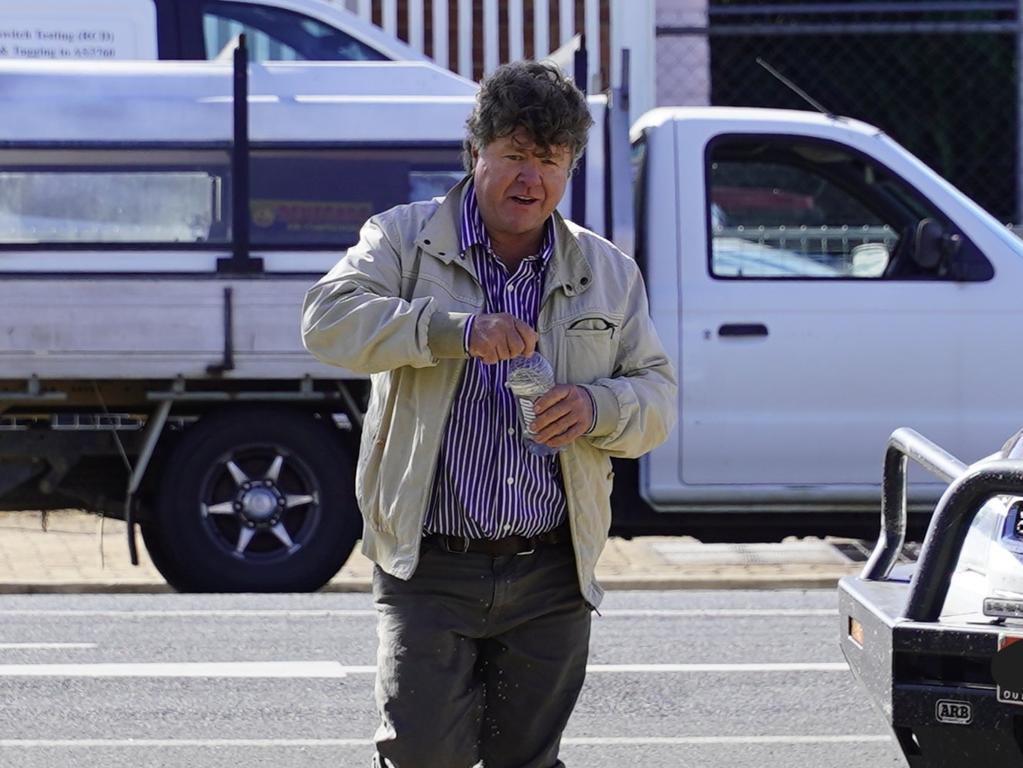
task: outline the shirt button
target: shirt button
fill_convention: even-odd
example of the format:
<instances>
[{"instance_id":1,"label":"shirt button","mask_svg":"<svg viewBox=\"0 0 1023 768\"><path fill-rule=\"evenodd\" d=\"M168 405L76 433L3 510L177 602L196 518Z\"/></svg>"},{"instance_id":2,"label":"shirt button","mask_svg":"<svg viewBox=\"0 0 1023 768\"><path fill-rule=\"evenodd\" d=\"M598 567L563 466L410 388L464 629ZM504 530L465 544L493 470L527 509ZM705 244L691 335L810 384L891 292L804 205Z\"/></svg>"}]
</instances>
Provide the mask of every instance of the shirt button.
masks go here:
<instances>
[{"instance_id":1,"label":"shirt button","mask_svg":"<svg viewBox=\"0 0 1023 768\"><path fill-rule=\"evenodd\" d=\"M510 291L510 292L515 290L515 286L511 284L508 284L507 286L507 290Z\"/></svg>"},{"instance_id":2,"label":"shirt button","mask_svg":"<svg viewBox=\"0 0 1023 768\"><path fill-rule=\"evenodd\" d=\"M514 427L509 427L506 432L510 435L514 435L516 431Z\"/></svg>"},{"instance_id":3,"label":"shirt button","mask_svg":"<svg viewBox=\"0 0 1023 768\"><path fill-rule=\"evenodd\" d=\"M510 485L513 484L514 484L514 477L508 477L506 482Z\"/></svg>"}]
</instances>

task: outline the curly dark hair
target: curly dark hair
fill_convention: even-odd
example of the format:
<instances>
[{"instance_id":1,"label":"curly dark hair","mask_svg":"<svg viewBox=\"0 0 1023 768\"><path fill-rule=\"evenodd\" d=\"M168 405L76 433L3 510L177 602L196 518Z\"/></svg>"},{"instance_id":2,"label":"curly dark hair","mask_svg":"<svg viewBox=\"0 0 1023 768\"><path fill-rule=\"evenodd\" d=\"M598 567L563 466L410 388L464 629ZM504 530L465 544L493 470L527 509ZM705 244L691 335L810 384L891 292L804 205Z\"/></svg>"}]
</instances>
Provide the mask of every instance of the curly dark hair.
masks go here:
<instances>
[{"instance_id":1,"label":"curly dark hair","mask_svg":"<svg viewBox=\"0 0 1023 768\"><path fill-rule=\"evenodd\" d=\"M566 145L571 149L573 169L586 144L588 130L593 123L583 93L551 62L521 61L502 65L482 81L473 111L466 123L467 133L464 143L463 162L467 171L473 171L472 149L483 148L495 139L507 136L519 129L525 129L538 147L545 150L557 145Z\"/></svg>"}]
</instances>

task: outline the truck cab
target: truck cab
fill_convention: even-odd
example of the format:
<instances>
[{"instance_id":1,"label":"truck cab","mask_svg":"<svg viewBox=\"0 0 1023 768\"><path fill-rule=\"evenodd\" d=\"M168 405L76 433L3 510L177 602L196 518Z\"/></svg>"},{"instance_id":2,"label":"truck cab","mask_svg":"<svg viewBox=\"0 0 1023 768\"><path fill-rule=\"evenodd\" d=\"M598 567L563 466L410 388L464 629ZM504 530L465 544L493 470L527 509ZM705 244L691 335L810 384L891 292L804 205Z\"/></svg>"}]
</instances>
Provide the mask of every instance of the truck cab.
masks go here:
<instances>
[{"instance_id":1,"label":"truck cab","mask_svg":"<svg viewBox=\"0 0 1023 768\"><path fill-rule=\"evenodd\" d=\"M660 520L712 513L721 521L742 512L731 529L771 527L778 520L779 530L839 532L861 512L878 508L878 446L901 423L919 427L962 456L978 458L1023 417L1013 391L1022 366L1001 353L1001 331L1020 322L1015 293L1023 274L1023 242L877 128L853 120L806 112L721 108L661 108L644 115L631 131L637 181L636 254L644 268L654 321L681 374L678 433L644 460L645 498ZM932 506L941 487L917 482L913 502ZM718 525L704 516L707 529Z\"/></svg>"}]
</instances>

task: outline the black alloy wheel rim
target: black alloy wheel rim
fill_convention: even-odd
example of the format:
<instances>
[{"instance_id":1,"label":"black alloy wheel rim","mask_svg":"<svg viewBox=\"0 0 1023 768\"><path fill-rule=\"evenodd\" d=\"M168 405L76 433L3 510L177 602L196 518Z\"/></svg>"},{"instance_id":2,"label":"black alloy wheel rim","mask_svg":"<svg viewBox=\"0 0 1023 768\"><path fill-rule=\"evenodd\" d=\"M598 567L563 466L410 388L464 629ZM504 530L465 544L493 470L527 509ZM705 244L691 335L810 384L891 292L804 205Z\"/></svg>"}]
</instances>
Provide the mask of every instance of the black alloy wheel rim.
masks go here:
<instances>
[{"instance_id":1,"label":"black alloy wheel rim","mask_svg":"<svg viewBox=\"0 0 1023 768\"><path fill-rule=\"evenodd\" d=\"M219 458L206 472L200 484L199 511L205 531L221 552L246 562L272 564L290 559L312 543L320 527L322 516L320 484L307 464L282 446L262 444L237 447Z\"/></svg>"}]
</instances>

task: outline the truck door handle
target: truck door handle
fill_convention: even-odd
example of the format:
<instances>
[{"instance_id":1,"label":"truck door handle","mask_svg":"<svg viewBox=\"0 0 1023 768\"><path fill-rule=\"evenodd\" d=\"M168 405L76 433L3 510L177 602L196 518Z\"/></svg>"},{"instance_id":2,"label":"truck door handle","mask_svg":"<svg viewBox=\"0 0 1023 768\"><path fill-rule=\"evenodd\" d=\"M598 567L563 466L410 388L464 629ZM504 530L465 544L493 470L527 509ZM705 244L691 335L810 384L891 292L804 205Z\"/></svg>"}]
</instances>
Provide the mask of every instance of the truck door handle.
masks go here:
<instances>
[{"instance_id":1,"label":"truck door handle","mask_svg":"<svg viewBox=\"0 0 1023 768\"><path fill-rule=\"evenodd\" d=\"M750 323L748 324L724 324L719 327L718 332L719 337L768 336L768 330L765 324L759 323Z\"/></svg>"}]
</instances>

